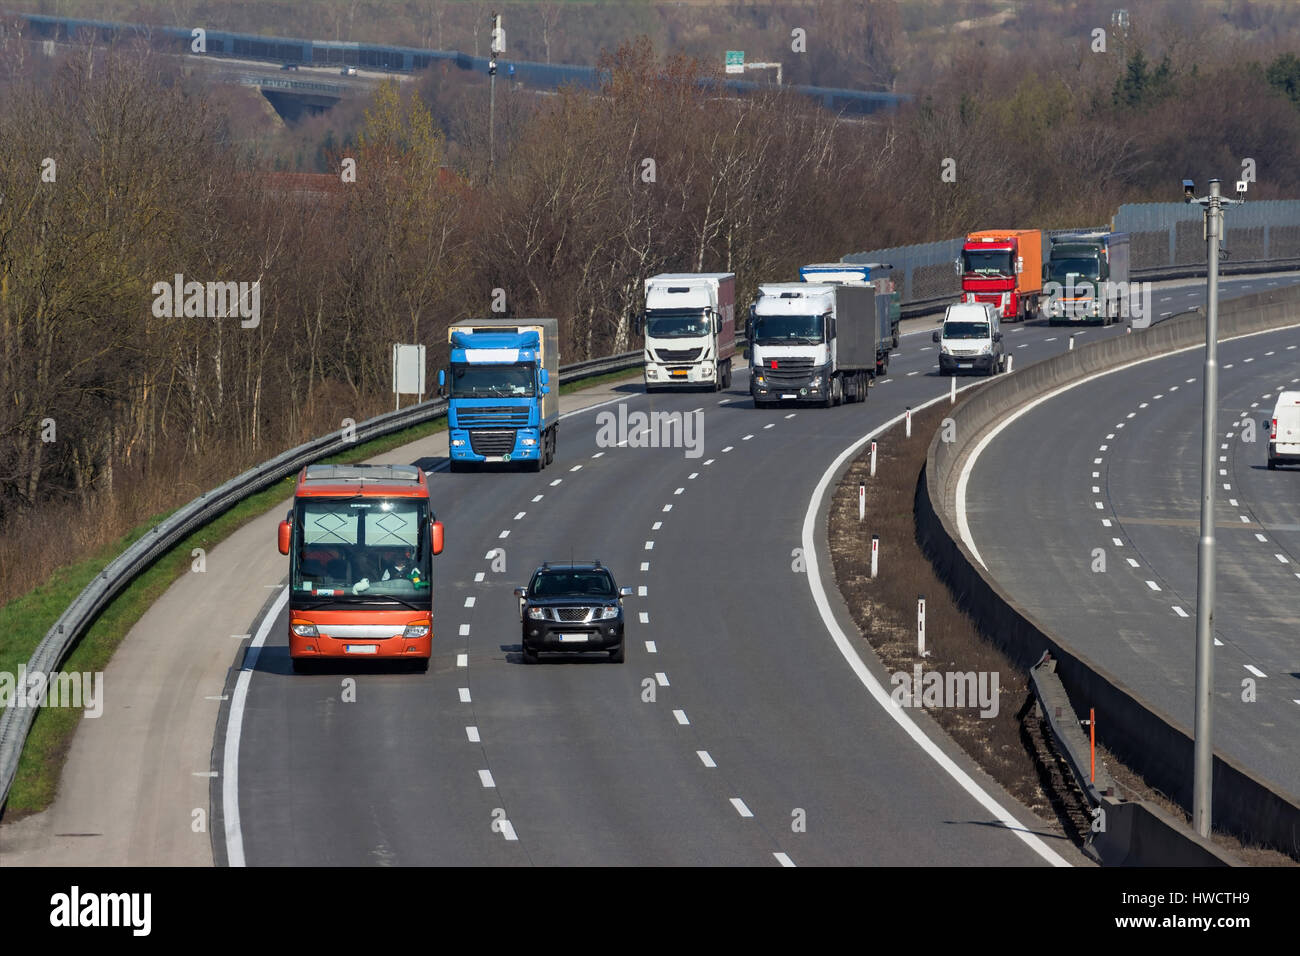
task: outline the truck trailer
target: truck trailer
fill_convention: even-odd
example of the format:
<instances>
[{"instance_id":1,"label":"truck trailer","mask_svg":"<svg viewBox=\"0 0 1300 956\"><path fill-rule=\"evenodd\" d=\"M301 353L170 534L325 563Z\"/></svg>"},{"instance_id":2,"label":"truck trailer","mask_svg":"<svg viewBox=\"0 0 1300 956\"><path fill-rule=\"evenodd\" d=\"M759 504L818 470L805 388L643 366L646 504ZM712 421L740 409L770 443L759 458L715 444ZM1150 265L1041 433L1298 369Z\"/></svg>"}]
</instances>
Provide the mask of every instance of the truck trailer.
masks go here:
<instances>
[{"instance_id":1,"label":"truck trailer","mask_svg":"<svg viewBox=\"0 0 1300 956\"><path fill-rule=\"evenodd\" d=\"M1024 320L1038 313L1038 299L1041 292L1043 240L1041 230L1009 229L989 229L970 233L964 241L960 257L955 264L961 279L961 302L971 303L986 302L994 305L1003 321Z\"/></svg>"},{"instance_id":2,"label":"truck trailer","mask_svg":"<svg viewBox=\"0 0 1300 956\"><path fill-rule=\"evenodd\" d=\"M893 267L886 263L861 263L839 262L806 265L800 268L800 281L823 284L839 284L849 282L864 283L876 290L876 306L879 323L877 361L873 374L882 376L887 373L890 356L900 345L899 328L901 317L900 295L892 275Z\"/></svg>"},{"instance_id":3,"label":"truck trailer","mask_svg":"<svg viewBox=\"0 0 1300 956\"><path fill-rule=\"evenodd\" d=\"M644 378L646 391L705 386L717 391L730 387L732 364L735 352L735 275L731 273L658 274L645 280L645 312L637 321L637 332L645 335Z\"/></svg>"},{"instance_id":4,"label":"truck trailer","mask_svg":"<svg viewBox=\"0 0 1300 956\"><path fill-rule=\"evenodd\" d=\"M761 285L746 331L751 357L751 393L756 407L766 407L786 401L821 404L825 407L866 400L869 381L877 366L880 322L875 289L863 284L774 283Z\"/></svg>"},{"instance_id":5,"label":"truck trailer","mask_svg":"<svg viewBox=\"0 0 1300 956\"><path fill-rule=\"evenodd\" d=\"M461 471L476 464L499 462L522 462L537 472L554 460L558 427L558 321L553 318L534 319L477 319L454 323L449 327L450 369L439 373L440 393L448 398L449 455L451 471Z\"/></svg>"},{"instance_id":6,"label":"truck trailer","mask_svg":"<svg viewBox=\"0 0 1300 956\"><path fill-rule=\"evenodd\" d=\"M1049 258L1043 269L1043 312L1050 325L1084 323L1106 325L1126 318L1130 289L1130 238L1128 234L1111 232L1066 233L1051 237Z\"/></svg>"}]
</instances>

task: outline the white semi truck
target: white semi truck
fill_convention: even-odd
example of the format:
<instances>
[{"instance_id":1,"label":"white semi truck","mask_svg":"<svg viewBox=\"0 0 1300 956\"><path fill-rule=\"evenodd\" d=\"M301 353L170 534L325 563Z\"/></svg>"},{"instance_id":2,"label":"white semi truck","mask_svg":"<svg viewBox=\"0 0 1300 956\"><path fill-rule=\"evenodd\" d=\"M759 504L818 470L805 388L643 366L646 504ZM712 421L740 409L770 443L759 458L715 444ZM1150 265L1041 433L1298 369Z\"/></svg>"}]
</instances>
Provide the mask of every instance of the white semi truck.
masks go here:
<instances>
[{"instance_id":1,"label":"white semi truck","mask_svg":"<svg viewBox=\"0 0 1300 956\"><path fill-rule=\"evenodd\" d=\"M751 392L756 408L791 401L829 406L866 400L869 381L877 367L881 322L879 312L888 322L888 304L883 298L878 308L876 290L865 284L774 283L761 285L746 331L751 357Z\"/></svg>"},{"instance_id":2,"label":"white semi truck","mask_svg":"<svg viewBox=\"0 0 1300 956\"><path fill-rule=\"evenodd\" d=\"M735 275L731 273L658 274L645 280L645 312L637 321L637 332L645 336L645 385L648 392L676 387L710 387L716 391L730 387L732 363L735 352Z\"/></svg>"}]
</instances>

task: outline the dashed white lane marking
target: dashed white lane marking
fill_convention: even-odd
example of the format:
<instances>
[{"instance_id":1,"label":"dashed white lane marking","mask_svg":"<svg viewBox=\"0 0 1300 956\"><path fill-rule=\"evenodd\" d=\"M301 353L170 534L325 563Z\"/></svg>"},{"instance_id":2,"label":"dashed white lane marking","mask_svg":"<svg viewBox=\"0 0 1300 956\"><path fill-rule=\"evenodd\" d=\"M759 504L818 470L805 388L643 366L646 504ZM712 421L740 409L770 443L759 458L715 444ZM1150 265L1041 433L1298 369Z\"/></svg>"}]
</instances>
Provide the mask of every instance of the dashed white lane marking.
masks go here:
<instances>
[{"instance_id":1,"label":"dashed white lane marking","mask_svg":"<svg viewBox=\"0 0 1300 956\"><path fill-rule=\"evenodd\" d=\"M467 653L458 653L456 663L456 667L468 667L468 657Z\"/></svg>"},{"instance_id":2,"label":"dashed white lane marking","mask_svg":"<svg viewBox=\"0 0 1300 956\"><path fill-rule=\"evenodd\" d=\"M560 484L563 479L557 478L550 482L550 487L554 487Z\"/></svg>"},{"instance_id":3,"label":"dashed white lane marking","mask_svg":"<svg viewBox=\"0 0 1300 956\"><path fill-rule=\"evenodd\" d=\"M1255 536L1258 541L1262 543L1267 543L1268 538L1267 540L1266 536L1261 533L1256 533Z\"/></svg>"},{"instance_id":4,"label":"dashed white lane marking","mask_svg":"<svg viewBox=\"0 0 1300 956\"><path fill-rule=\"evenodd\" d=\"M1226 491L1231 490L1231 484L1229 483L1224 483L1222 488Z\"/></svg>"},{"instance_id":5,"label":"dashed white lane marking","mask_svg":"<svg viewBox=\"0 0 1300 956\"><path fill-rule=\"evenodd\" d=\"M704 466L706 466L710 465L714 463L715 459L709 459L703 462Z\"/></svg>"},{"instance_id":6,"label":"dashed white lane marking","mask_svg":"<svg viewBox=\"0 0 1300 956\"><path fill-rule=\"evenodd\" d=\"M647 596L647 586L643 585L639 585L637 597L643 597Z\"/></svg>"},{"instance_id":7,"label":"dashed white lane marking","mask_svg":"<svg viewBox=\"0 0 1300 956\"><path fill-rule=\"evenodd\" d=\"M525 517L526 513L522 511L517 513L513 520L517 521Z\"/></svg>"},{"instance_id":8,"label":"dashed white lane marking","mask_svg":"<svg viewBox=\"0 0 1300 956\"><path fill-rule=\"evenodd\" d=\"M591 457L593 460L601 457L604 455L604 451L595 453Z\"/></svg>"},{"instance_id":9,"label":"dashed white lane marking","mask_svg":"<svg viewBox=\"0 0 1300 956\"><path fill-rule=\"evenodd\" d=\"M465 703L470 703L471 701L470 688L462 687L458 689L460 702Z\"/></svg>"},{"instance_id":10,"label":"dashed white lane marking","mask_svg":"<svg viewBox=\"0 0 1300 956\"><path fill-rule=\"evenodd\" d=\"M1227 460L1227 456L1225 455L1219 457L1219 461L1222 462L1226 462Z\"/></svg>"},{"instance_id":11,"label":"dashed white lane marking","mask_svg":"<svg viewBox=\"0 0 1300 956\"><path fill-rule=\"evenodd\" d=\"M1263 671L1251 664L1245 664L1244 667L1255 676L1263 678L1268 676Z\"/></svg>"},{"instance_id":12,"label":"dashed white lane marking","mask_svg":"<svg viewBox=\"0 0 1300 956\"><path fill-rule=\"evenodd\" d=\"M1122 539L1118 538L1112 538L1113 544L1117 547L1122 547L1123 545Z\"/></svg>"},{"instance_id":13,"label":"dashed white lane marking","mask_svg":"<svg viewBox=\"0 0 1300 956\"><path fill-rule=\"evenodd\" d=\"M1163 398L1163 393L1159 394L1157 394L1153 396L1154 401L1155 400L1159 400Z\"/></svg>"},{"instance_id":14,"label":"dashed white lane marking","mask_svg":"<svg viewBox=\"0 0 1300 956\"><path fill-rule=\"evenodd\" d=\"M1099 486L1092 486L1091 489L1092 493L1096 494L1100 494L1100 490Z\"/></svg>"},{"instance_id":15,"label":"dashed white lane marking","mask_svg":"<svg viewBox=\"0 0 1300 956\"><path fill-rule=\"evenodd\" d=\"M485 572L479 571L481 572L476 572L474 580L475 580L475 583L481 583L485 578Z\"/></svg>"},{"instance_id":16,"label":"dashed white lane marking","mask_svg":"<svg viewBox=\"0 0 1300 956\"><path fill-rule=\"evenodd\" d=\"M722 449L722 453L727 453L733 450L734 446L727 446Z\"/></svg>"},{"instance_id":17,"label":"dashed white lane marking","mask_svg":"<svg viewBox=\"0 0 1300 956\"><path fill-rule=\"evenodd\" d=\"M1136 417L1136 412L1129 412L1126 417L1129 419Z\"/></svg>"},{"instance_id":18,"label":"dashed white lane marking","mask_svg":"<svg viewBox=\"0 0 1300 956\"><path fill-rule=\"evenodd\" d=\"M475 606L476 600L477 599L473 596L466 597L464 607L467 608L471 608Z\"/></svg>"},{"instance_id":19,"label":"dashed white lane marking","mask_svg":"<svg viewBox=\"0 0 1300 956\"><path fill-rule=\"evenodd\" d=\"M663 514L671 511L673 507L671 503L670 503L664 505L662 509Z\"/></svg>"},{"instance_id":20,"label":"dashed white lane marking","mask_svg":"<svg viewBox=\"0 0 1300 956\"><path fill-rule=\"evenodd\" d=\"M1185 384L1190 384L1195 382L1197 380L1194 378L1188 378L1185 382Z\"/></svg>"},{"instance_id":21,"label":"dashed white lane marking","mask_svg":"<svg viewBox=\"0 0 1300 956\"><path fill-rule=\"evenodd\" d=\"M582 464L575 464L570 470L570 472L575 472L582 469Z\"/></svg>"},{"instance_id":22,"label":"dashed white lane marking","mask_svg":"<svg viewBox=\"0 0 1300 956\"><path fill-rule=\"evenodd\" d=\"M495 782L489 769L479 769L478 774L483 788L495 788Z\"/></svg>"},{"instance_id":23,"label":"dashed white lane marking","mask_svg":"<svg viewBox=\"0 0 1300 956\"><path fill-rule=\"evenodd\" d=\"M481 742L479 730L477 726L470 725L465 728L467 738L469 742L477 743Z\"/></svg>"},{"instance_id":24,"label":"dashed white lane marking","mask_svg":"<svg viewBox=\"0 0 1300 956\"><path fill-rule=\"evenodd\" d=\"M913 376L919 374L919 370L916 370L906 373L907 377Z\"/></svg>"},{"instance_id":25,"label":"dashed white lane marking","mask_svg":"<svg viewBox=\"0 0 1300 956\"><path fill-rule=\"evenodd\" d=\"M1099 457L1094 459L1094 464L1101 464L1104 460L1105 459Z\"/></svg>"},{"instance_id":26,"label":"dashed white lane marking","mask_svg":"<svg viewBox=\"0 0 1300 956\"><path fill-rule=\"evenodd\" d=\"M1273 356L1275 353L1275 351L1268 351L1264 353L1265 357Z\"/></svg>"},{"instance_id":27,"label":"dashed white lane marking","mask_svg":"<svg viewBox=\"0 0 1300 956\"><path fill-rule=\"evenodd\" d=\"M680 495L684 493L685 489L684 487L679 487L674 491L674 495Z\"/></svg>"},{"instance_id":28,"label":"dashed white lane marking","mask_svg":"<svg viewBox=\"0 0 1300 956\"><path fill-rule=\"evenodd\" d=\"M1028 343L1024 343L1026 344L1017 345L1016 348L1020 349L1028 347Z\"/></svg>"},{"instance_id":29,"label":"dashed white lane marking","mask_svg":"<svg viewBox=\"0 0 1300 956\"><path fill-rule=\"evenodd\" d=\"M1109 528L1113 525L1110 519L1102 519L1103 527Z\"/></svg>"},{"instance_id":30,"label":"dashed white lane marking","mask_svg":"<svg viewBox=\"0 0 1300 956\"><path fill-rule=\"evenodd\" d=\"M496 557L498 553L496 549L492 549L484 555L484 560L492 560Z\"/></svg>"},{"instance_id":31,"label":"dashed white lane marking","mask_svg":"<svg viewBox=\"0 0 1300 956\"><path fill-rule=\"evenodd\" d=\"M502 531L499 536L499 539L503 539L507 538L510 533L508 529Z\"/></svg>"},{"instance_id":32,"label":"dashed white lane marking","mask_svg":"<svg viewBox=\"0 0 1300 956\"><path fill-rule=\"evenodd\" d=\"M507 819L500 820L500 831L503 835L504 839L508 841L517 841L518 837L512 823Z\"/></svg>"},{"instance_id":33,"label":"dashed white lane marking","mask_svg":"<svg viewBox=\"0 0 1300 956\"><path fill-rule=\"evenodd\" d=\"M1288 558L1284 555L1279 553L1275 553L1275 557L1280 563L1285 564L1289 563Z\"/></svg>"},{"instance_id":34,"label":"dashed white lane marking","mask_svg":"<svg viewBox=\"0 0 1300 956\"><path fill-rule=\"evenodd\" d=\"M1111 440L1115 438L1115 434L1113 433L1109 433L1106 437L1107 440Z\"/></svg>"},{"instance_id":35,"label":"dashed white lane marking","mask_svg":"<svg viewBox=\"0 0 1300 956\"><path fill-rule=\"evenodd\" d=\"M742 441L746 441L750 440L754 437L753 434L748 434L744 436L743 435Z\"/></svg>"},{"instance_id":36,"label":"dashed white lane marking","mask_svg":"<svg viewBox=\"0 0 1300 956\"><path fill-rule=\"evenodd\" d=\"M1053 336L1055 337L1051 337L1044 339L1044 342L1049 342L1056 341L1057 337Z\"/></svg>"},{"instance_id":37,"label":"dashed white lane marking","mask_svg":"<svg viewBox=\"0 0 1300 956\"><path fill-rule=\"evenodd\" d=\"M1222 367L1226 370L1235 366L1232 363L1226 364Z\"/></svg>"},{"instance_id":38,"label":"dashed white lane marking","mask_svg":"<svg viewBox=\"0 0 1300 956\"><path fill-rule=\"evenodd\" d=\"M1250 357L1243 359L1243 363L1249 363L1254 361L1254 357Z\"/></svg>"},{"instance_id":39,"label":"dashed white lane marking","mask_svg":"<svg viewBox=\"0 0 1300 956\"><path fill-rule=\"evenodd\" d=\"M716 764L714 760L706 750L697 750L697 755L706 768L715 768Z\"/></svg>"},{"instance_id":40,"label":"dashed white lane marking","mask_svg":"<svg viewBox=\"0 0 1300 956\"><path fill-rule=\"evenodd\" d=\"M1148 580L1145 582L1150 589L1157 592L1161 590L1160 586L1155 582L1151 580Z\"/></svg>"},{"instance_id":41,"label":"dashed white lane marking","mask_svg":"<svg viewBox=\"0 0 1300 956\"><path fill-rule=\"evenodd\" d=\"M1131 567L1136 568L1140 566L1136 560L1131 558L1127 558L1126 560Z\"/></svg>"},{"instance_id":42,"label":"dashed white lane marking","mask_svg":"<svg viewBox=\"0 0 1300 956\"><path fill-rule=\"evenodd\" d=\"M1103 510L1104 506L1103 502L1099 501L1094 503L1096 508L1099 510Z\"/></svg>"},{"instance_id":43,"label":"dashed white lane marking","mask_svg":"<svg viewBox=\"0 0 1300 956\"><path fill-rule=\"evenodd\" d=\"M662 521L656 521L652 526L652 530L656 531L662 529Z\"/></svg>"},{"instance_id":44,"label":"dashed white lane marking","mask_svg":"<svg viewBox=\"0 0 1300 956\"><path fill-rule=\"evenodd\" d=\"M723 399L718 402L718 405L721 405L726 404L731 401L729 400L731 399Z\"/></svg>"},{"instance_id":45,"label":"dashed white lane marking","mask_svg":"<svg viewBox=\"0 0 1300 956\"><path fill-rule=\"evenodd\" d=\"M740 797L733 797L729 800L741 817L748 818L753 817L753 814Z\"/></svg>"},{"instance_id":46,"label":"dashed white lane marking","mask_svg":"<svg viewBox=\"0 0 1300 956\"><path fill-rule=\"evenodd\" d=\"M1239 515L1239 520L1243 523L1249 523L1250 520L1248 516L1243 515Z\"/></svg>"},{"instance_id":47,"label":"dashed white lane marking","mask_svg":"<svg viewBox=\"0 0 1300 956\"><path fill-rule=\"evenodd\" d=\"M1148 403L1144 402L1139 404L1139 409L1143 409L1148 407Z\"/></svg>"},{"instance_id":48,"label":"dashed white lane marking","mask_svg":"<svg viewBox=\"0 0 1300 956\"><path fill-rule=\"evenodd\" d=\"M1099 451L1103 452L1108 450L1108 446L1109 445L1103 444L1099 446Z\"/></svg>"},{"instance_id":49,"label":"dashed white lane marking","mask_svg":"<svg viewBox=\"0 0 1300 956\"><path fill-rule=\"evenodd\" d=\"M1181 387L1177 385L1169 387L1169 391L1172 392L1176 391Z\"/></svg>"},{"instance_id":50,"label":"dashed white lane marking","mask_svg":"<svg viewBox=\"0 0 1300 956\"><path fill-rule=\"evenodd\" d=\"M652 550L654 545L654 540L646 540L644 550Z\"/></svg>"},{"instance_id":51,"label":"dashed white lane marking","mask_svg":"<svg viewBox=\"0 0 1300 956\"><path fill-rule=\"evenodd\" d=\"M1226 476L1228 472L1227 471L1226 469L1219 469L1219 472L1220 476Z\"/></svg>"},{"instance_id":52,"label":"dashed white lane marking","mask_svg":"<svg viewBox=\"0 0 1300 956\"><path fill-rule=\"evenodd\" d=\"M1172 610L1181 618L1186 618L1190 615L1179 606L1172 606Z\"/></svg>"},{"instance_id":53,"label":"dashed white lane marking","mask_svg":"<svg viewBox=\"0 0 1300 956\"><path fill-rule=\"evenodd\" d=\"M697 472L693 472L688 476L688 480L692 480L698 477L699 473Z\"/></svg>"},{"instance_id":54,"label":"dashed white lane marking","mask_svg":"<svg viewBox=\"0 0 1300 956\"><path fill-rule=\"evenodd\" d=\"M764 424L764 429L770 429L774 427L774 423L769 423L765 425Z\"/></svg>"},{"instance_id":55,"label":"dashed white lane marking","mask_svg":"<svg viewBox=\"0 0 1300 956\"><path fill-rule=\"evenodd\" d=\"M643 624L649 624L649 616L648 612L642 611L639 614L639 622Z\"/></svg>"},{"instance_id":56,"label":"dashed white lane marking","mask_svg":"<svg viewBox=\"0 0 1300 956\"><path fill-rule=\"evenodd\" d=\"M656 672L654 676L658 685L663 687L670 686L666 673L662 672Z\"/></svg>"},{"instance_id":57,"label":"dashed white lane marking","mask_svg":"<svg viewBox=\"0 0 1300 956\"><path fill-rule=\"evenodd\" d=\"M1161 317L1168 317L1174 314L1170 311L1166 311L1161 313Z\"/></svg>"},{"instance_id":58,"label":"dashed white lane marking","mask_svg":"<svg viewBox=\"0 0 1300 956\"><path fill-rule=\"evenodd\" d=\"M1095 471L1093 472L1092 473L1092 477L1095 479L1099 478L1099 472Z\"/></svg>"},{"instance_id":59,"label":"dashed white lane marking","mask_svg":"<svg viewBox=\"0 0 1300 956\"><path fill-rule=\"evenodd\" d=\"M673 714L679 725L689 725L689 720L683 710L675 709Z\"/></svg>"},{"instance_id":60,"label":"dashed white lane marking","mask_svg":"<svg viewBox=\"0 0 1300 956\"><path fill-rule=\"evenodd\" d=\"M647 652L652 654L657 653L657 646L655 641L648 640L644 642Z\"/></svg>"},{"instance_id":61,"label":"dashed white lane marking","mask_svg":"<svg viewBox=\"0 0 1300 956\"><path fill-rule=\"evenodd\" d=\"M792 412L783 417L787 418L785 419L790 419L796 416L796 415L797 414Z\"/></svg>"},{"instance_id":62,"label":"dashed white lane marking","mask_svg":"<svg viewBox=\"0 0 1300 956\"><path fill-rule=\"evenodd\" d=\"M648 562L642 562L640 566L640 571L644 572L648 571L650 566Z\"/></svg>"},{"instance_id":63,"label":"dashed white lane marking","mask_svg":"<svg viewBox=\"0 0 1300 956\"><path fill-rule=\"evenodd\" d=\"M783 852L774 852L774 856L782 867L791 868L796 868L795 864L789 856Z\"/></svg>"}]
</instances>

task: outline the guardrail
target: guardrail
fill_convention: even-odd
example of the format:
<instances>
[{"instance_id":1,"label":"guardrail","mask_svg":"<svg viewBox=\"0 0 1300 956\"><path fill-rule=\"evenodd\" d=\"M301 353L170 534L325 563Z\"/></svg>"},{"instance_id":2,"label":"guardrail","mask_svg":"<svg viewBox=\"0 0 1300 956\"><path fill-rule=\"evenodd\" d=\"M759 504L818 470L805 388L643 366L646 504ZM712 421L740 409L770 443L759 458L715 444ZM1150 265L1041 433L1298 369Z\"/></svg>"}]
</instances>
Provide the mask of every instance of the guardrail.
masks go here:
<instances>
[{"instance_id":1,"label":"guardrail","mask_svg":"<svg viewBox=\"0 0 1300 956\"><path fill-rule=\"evenodd\" d=\"M299 471L303 466L348 448L446 415L447 401L434 399L375 417L356 425L354 436L345 437L342 430L316 438L248 470L186 504L113 559L61 614L32 654L27 664L28 673L54 673L94 619L131 581L156 560L194 531L246 498ZM5 803L17 771L19 757L37 711L37 706L9 706L0 712L0 808ZM643 350L638 350L572 364L560 368L560 384L637 367L643 362ZM45 688L41 689L39 700L44 704Z\"/></svg>"},{"instance_id":2,"label":"guardrail","mask_svg":"<svg viewBox=\"0 0 1300 956\"><path fill-rule=\"evenodd\" d=\"M962 463L985 432L1010 411L1061 386L1128 361L1165 354L1204 342L1203 314L1199 310L1166 320L1139 334L1111 337L1061 354L990 382L953 411L956 441L944 442L937 433L930 445L915 502L919 538L925 552L977 624L1014 661L1028 669L1047 651L1056 662L1056 671L1078 713L1091 705L1106 718L1101 725L1107 748L1161 791L1185 808L1191 805L1193 746L1189 729L1130 690L1120 679L1063 642L1013 600L968 551L955 527L955 488ZM1300 800L1267 783L1230 758L1215 753L1213 773L1213 816L1216 826L1300 859ZM1231 299L1219 306L1222 339L1300 324L1300 286ZM1151 823L1158 815L1148 808L1142 813L1125 810L1121 817L1136 839L1157 832ZM1180 852L1193 853L1196 849L1183 839Z\"/></svg>"}]
</instances>

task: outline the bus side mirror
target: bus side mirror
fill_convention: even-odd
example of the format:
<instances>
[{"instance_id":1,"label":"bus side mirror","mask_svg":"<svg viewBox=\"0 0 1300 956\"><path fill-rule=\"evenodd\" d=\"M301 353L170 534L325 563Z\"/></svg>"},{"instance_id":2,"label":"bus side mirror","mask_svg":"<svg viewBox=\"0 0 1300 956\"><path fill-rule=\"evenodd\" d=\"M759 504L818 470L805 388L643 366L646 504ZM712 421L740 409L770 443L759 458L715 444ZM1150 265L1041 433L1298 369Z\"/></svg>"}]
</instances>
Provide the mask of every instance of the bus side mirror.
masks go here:
<instances>
[{"instance_id":1,"label":"bus side mirror","mask_svg":"<svg viewBox=\"0 0 1300 956\"><path fill-rule=\"evenodd\" d=\"M444 529L441 522L436 520L431 522L430 533L432 555L441 555L444 545Z\"/></svg>"},{"instance_id":2,"label":"bus side mirror","mask_svg":"<svg viewBox=\"0 0 1300 956\"><path fill-rule=\"evenodd\" d=\"M290 522L283 520L279 523L278 530L278 544L279 552L283 555L288 555L290 550L291 529Z\"/></svg>"}]
</instances>

